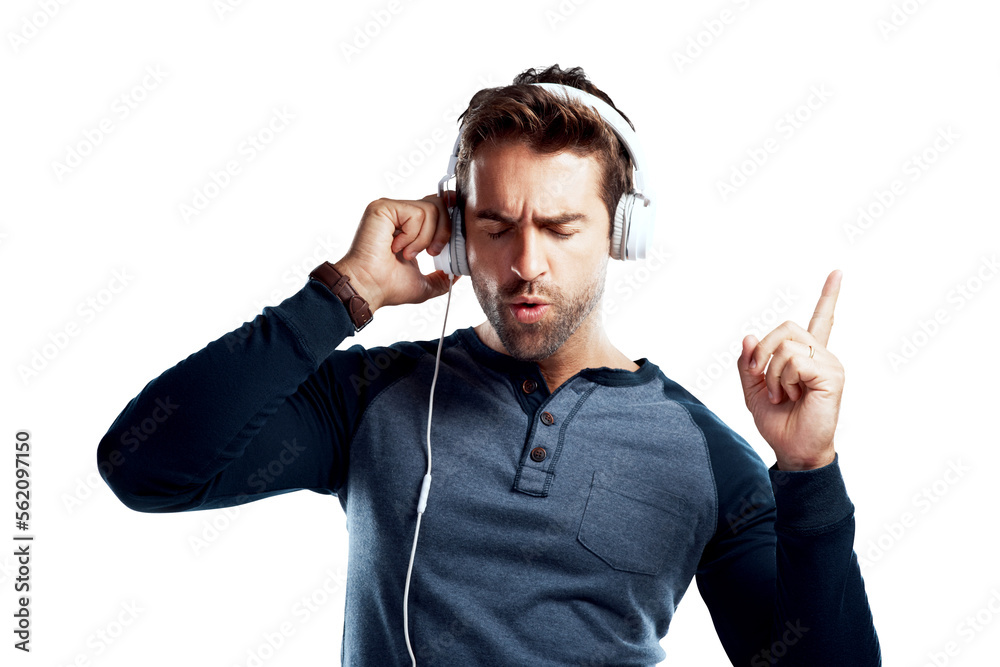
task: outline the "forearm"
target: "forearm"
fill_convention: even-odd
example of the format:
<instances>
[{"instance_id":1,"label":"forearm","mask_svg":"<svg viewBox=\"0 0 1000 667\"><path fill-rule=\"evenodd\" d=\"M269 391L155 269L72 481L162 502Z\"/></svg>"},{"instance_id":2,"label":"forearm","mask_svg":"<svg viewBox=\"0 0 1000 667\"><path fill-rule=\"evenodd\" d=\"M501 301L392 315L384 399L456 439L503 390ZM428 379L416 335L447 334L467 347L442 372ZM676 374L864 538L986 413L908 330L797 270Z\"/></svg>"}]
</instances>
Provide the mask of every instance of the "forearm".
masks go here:
<instances>
[{"instance_id":1,"label":"forearm","mask_svg":"<svg viewBox=\"0 0 1000 667\"><path fill-rule=\"evenodd\" d=\"M98 445L98 466L106 482L125 504L140 511L168 511L230 504L276 493L282 487L268 482L244 461L237 467L232 463L248 455L266 464L272 460L323 461L331 456L319 450L334 425L324 422L324 404L305 382L353 329L341 303L323 286L313 280L278 306L265 308L254 320L208 344L149 382L118 416ZM301 465L297 475L288 474L282 486L324 484L321 472L303 475L306 467Z\"/></svg>"},{"instance_id":2,"label":"forearm","mask_svg":"<svg viewBox=\"0 0 1000 667\"><path fill-rule=\"evenodd\" d=\"M854 531L853 506L847 496L837 459L821 469L798 472L770 470L743 440L738 440L739 447L712 447L712 460L719 496L719 513L717 533L704 552L698 573L698 587L712 615L720 640L733 664L763 667L778 658L781 666L806 665L816 667L849 665L863 667L880 664L878 643L853 547Z\"/></svg>"},{"instance_id":3,"label":"forearm","mask_svg":"<svg viewBox=\"0 0 1000 667\"><path fill-rule=\"evenodd\" d=\"M789 472L772 467L769 471L776 504L775 535L775 564L776 570L775 609L770 642L758 652L756 665L768 665L770 658L781 658L782 665L807 665L814 667L829 665L875 666L880 664L880 650L857 558L854 552L854 508L848 497L836 457L829 465L814 470Z\"/></svg>"}]
</instances>

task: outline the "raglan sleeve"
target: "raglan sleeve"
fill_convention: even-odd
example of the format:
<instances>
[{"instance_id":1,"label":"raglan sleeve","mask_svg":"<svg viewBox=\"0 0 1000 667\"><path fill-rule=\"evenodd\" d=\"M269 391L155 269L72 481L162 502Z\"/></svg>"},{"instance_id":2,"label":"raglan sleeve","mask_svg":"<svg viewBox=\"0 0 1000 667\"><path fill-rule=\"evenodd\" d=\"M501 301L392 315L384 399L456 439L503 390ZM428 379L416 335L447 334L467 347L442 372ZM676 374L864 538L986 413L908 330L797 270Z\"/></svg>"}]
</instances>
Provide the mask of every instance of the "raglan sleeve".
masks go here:
<instances>
[{"instance_id":1,"label":"raglan sleeve","mask_svg":"<svg viewBox=\"0 0 1000 667\"><path fill-rule=\"evenodd\" d=\"M268 306L251 321L213 341L154 378L123 409L97 445L97 464L100 474L117 497L129 508L144 512L169 512L226 507L300 489L335 495L345 479L350 432L366 398L364 391L355 391L351 379L364 370L365 351L357 345L343 352L334 351L355 330L342 304L325 285L313 280L276 306Z\"/></svg>"},{"instance_id":2,"label":"raglan sleeve","mask_svg":"<svg viewBox=\"0 0 1000 667\"><path fill-rule=\"evenodd\" d=\"M709 610L721 642L733 664L760 667L771 665L821 667L873 667L881 664L880 648L858 561L853 548L855 527L854 512L839 466L839 455L828 465L816 470L788 472L767 466L748 443L718 421L704 420L719 502L717 531L703 552L695 580Z\"/></svg>"}]
</instances>

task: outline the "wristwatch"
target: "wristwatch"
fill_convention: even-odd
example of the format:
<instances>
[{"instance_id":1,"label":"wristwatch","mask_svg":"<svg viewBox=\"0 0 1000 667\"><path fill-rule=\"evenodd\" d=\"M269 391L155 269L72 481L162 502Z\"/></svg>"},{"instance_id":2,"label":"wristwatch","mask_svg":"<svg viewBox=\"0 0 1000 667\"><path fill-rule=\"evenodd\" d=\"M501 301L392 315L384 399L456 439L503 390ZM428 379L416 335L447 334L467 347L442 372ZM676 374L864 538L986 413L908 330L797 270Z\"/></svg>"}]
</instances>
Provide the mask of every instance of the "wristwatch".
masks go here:
<instances>
[{"instance_id":1,"label":"wristwatch","mask_svg":"<svg viewBox=\"0 0 1000 667\"><path fill-rule=\"evenodd\" d=\"M326 261L317 267L309 274L309 278L318 281L323 284L344 303L356 331L361 331L373 318L373 314L367 301L361 297L351 284L348 276L341 274L330 262Z\"/></svg>"}]
</instances>

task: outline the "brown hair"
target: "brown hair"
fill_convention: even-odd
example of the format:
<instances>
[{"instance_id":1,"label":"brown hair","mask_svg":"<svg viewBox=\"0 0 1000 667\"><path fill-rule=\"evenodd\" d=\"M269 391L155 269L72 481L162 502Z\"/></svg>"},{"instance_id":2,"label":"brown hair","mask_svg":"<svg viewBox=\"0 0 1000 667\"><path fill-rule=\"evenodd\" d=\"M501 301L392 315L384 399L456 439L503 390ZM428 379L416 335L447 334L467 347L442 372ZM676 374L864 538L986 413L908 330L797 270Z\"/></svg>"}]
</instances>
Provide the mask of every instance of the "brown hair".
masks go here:
<instances>
[{"instance_id":1,"label":"brown hair","mask_svg":"<svg viewBox=\"0 0 1000 667\"><path fill-rule=\"evenodd\" d=\"M632 189L632 165L625 147L596 110L575 100L567 100L531 83L556 83L578 88L600 98L617 110L610 97L591 83L580 66L565 70L555 64L540 72L530 68L516 76L511 85L480 90L472 98L468 107L458 118L463 124L460 148L456 169L458 197L457 204L463 212L463 233L465 197L459 184L468 183L470 164L477 147L485 141L493 145L519 142L540 153L553 153L568 150L578 155L595 157L602 170L601 198L610 214L609 239L618 202L621 196ZM622 115L634 130L634 125L623 113Z\"/></svg>"}]
</instances>

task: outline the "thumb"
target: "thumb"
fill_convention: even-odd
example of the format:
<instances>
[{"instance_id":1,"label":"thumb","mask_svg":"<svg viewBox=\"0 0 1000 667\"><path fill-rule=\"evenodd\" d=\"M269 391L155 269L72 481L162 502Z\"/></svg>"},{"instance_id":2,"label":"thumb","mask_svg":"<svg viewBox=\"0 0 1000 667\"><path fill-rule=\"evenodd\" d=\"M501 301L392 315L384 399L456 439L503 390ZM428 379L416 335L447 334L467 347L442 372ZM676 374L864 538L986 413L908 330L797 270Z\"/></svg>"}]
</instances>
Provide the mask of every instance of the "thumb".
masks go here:
<instances>
[{"instance_id":1,"label":"thumb","mask_svg":"<svg viewBox=\"0 0 1000 667\"><path fill-rule=\"evenodd\" d=\"M435 270L434 272L424 275L425 291L424 300L440 296L447 293L449 289L449 284L451 281L451 275L441 270ZM460 277L456 275L455 282Z\"/></svg>"},{"instance_id":2,"label":"thumb","mask_svg":"<svg viewBox=\"0 0 1000 667\"><path fill-rule=\"evenodd\" d=\"M742 352L737 362L737 365L746 401L749 407L751 399L766 385L763 373L760 373L760 369L754 369L756 373L750 370L748 365L756 348L759 343L758 339L752 335L746 335L742 342Z\"/></svg>"}]
</instances>

